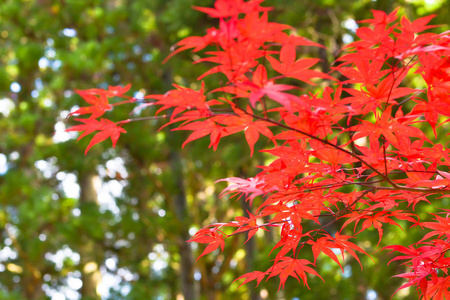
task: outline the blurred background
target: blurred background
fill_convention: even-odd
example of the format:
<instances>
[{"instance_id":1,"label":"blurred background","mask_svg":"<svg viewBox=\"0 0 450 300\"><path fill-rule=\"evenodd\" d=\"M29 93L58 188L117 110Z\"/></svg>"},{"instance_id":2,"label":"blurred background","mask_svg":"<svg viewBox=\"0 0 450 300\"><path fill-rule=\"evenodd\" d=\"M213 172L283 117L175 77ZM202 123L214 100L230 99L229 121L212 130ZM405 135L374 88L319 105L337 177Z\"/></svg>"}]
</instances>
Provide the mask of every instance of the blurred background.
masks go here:
<instances>
[{"instance_id":1,"label":"blurred background","mask_svg":"<svg viewBox=\"0 0 450 300\"><path fill-rule=\"evenodd\" d=\"M391 276L403 270L396 264L386 266L390 258L385 252L376 252L371 260L363 257L364 270L352 259L346 260L343 274L326 256L319 259L318 270L326 282L316 278L308 279L311 291L292 278L287 281L284 291L278 291L278 279L272 279L256 288L254 282L239 288L235 278L251 270L266 270L270 265L269 253L278 232L261 233L243 246L246 235L229 239L223 253L215 252L196 261L204 247L184 242L198 229L212 222L229 220L235 215L243 215L252 210L245 201L218 197L225 183L214 184L215 180L231 176L253 177L267 158L257 152L250 160L248 147L242 136L224 138L216 152L208 148L209 141L202 139L180 149L186 134L169 130L157 131L162 123L155 121L128 124L116 148L112 149L109 140L96 146L84 157L89 138L76 142L77 134L63 132L75 123L65 117L84 103L73 89L100 88L131 83L134 96L165 92L175 83L196 88L196 79L208 66L192 65L192 53L181 53L162 66L161 61L168 55L173 44L188 35L203 35L207 27L216 26L217 21L191 9L191 5L212 6L212 0L1 0L0 5L0 299L16 300L63 299L301 299L389 299L402 281ZM444 0L296 0L271 0L264 5L275 7L270 20L295 26L298 34L327 46L328 50L303 54L322 58L321 67L326 72L344 44L352 41L358 20L371 18L370 8L391 11L400 5L400 12L412 19L434 13L438 14L433 24L447 24L440 31L448 30L449 2ZM407 234L396 228L386 228L383 244L412 243L418 239L414 232ZM376 248L379 233L373 230L364 233L362 246L369 252ZM106 117L113 120L124 120L135 106L120 106ZM415 291L403 290L392 299L417 299ZM204 80L216 85L222 78L211 76ZM139 117L154 114L150 109L139 112ZM312 258L311 253L304 251L305 258ZM256 148L267 146L262 141Z\"/></svg>"}]
</instances>

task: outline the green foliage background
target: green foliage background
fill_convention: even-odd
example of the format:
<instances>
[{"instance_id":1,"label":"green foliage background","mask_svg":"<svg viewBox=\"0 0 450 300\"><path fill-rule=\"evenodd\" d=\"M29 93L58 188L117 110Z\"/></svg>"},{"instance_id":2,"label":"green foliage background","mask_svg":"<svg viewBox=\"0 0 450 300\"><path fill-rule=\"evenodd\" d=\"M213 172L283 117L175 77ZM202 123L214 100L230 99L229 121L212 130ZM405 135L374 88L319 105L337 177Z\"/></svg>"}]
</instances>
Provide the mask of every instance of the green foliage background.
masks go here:
<instances>
[{"instance_id":1,"label":"green foliage background","mask_svg":"<svg viewBox=\"0 0 450 300\"><path fill-rule=\"evenodd\" d=\"M373 259L363 258L364 271L351 259L345 261L345 273L325 258L319 260L318 270L325 280L309 278L310 290L290 278L284 291L278 291L278 282L274 278L256 288L251 284L239 288L234 278L250 270L264 270L270 265L268 255L277 232L263 234L243 246L244 236L229 240L224 253L209 255L196 262L201 247L184 243L196 229L215 221L226 221L251 209L246 202L218 198L224 183L213 184L216 179L232 176L252 177L266 158L258 153L250 160L248 147L241 137L231 137L222 141L217 153L207 148L209 142L201 139L180 151L185 135L179 132L158 131L159 121L136 123L126 126L128 133L121 138L115 150L106 142L96 146L87 155L83 155L88 139L76 143L74 136L62 132L73 123L65 117L82 101L72 90L133 83L132 91L144 94L165 92L174 83L195 87L195 80L207 66L192 65L191 53L181 53L164 65L160 65L175 42L189 35L203 35L205 29L217 22L192 9L190 5L211 6L212 0L3 0L0 6L0 299L69 299L244 299L389 299L402 280L389 278L402 270L398 265L387 265L386 253L375 252ZM271 20L295 26L298 34L327 46L329 51L303 54L322 58L321 68L327 71L345 41L354 36L349 20L370 19L370 9L392 10L397 7L411 19L432 13L437 13L436 24L448 24L449 4L445 1L398 0L358 1L330 0L268 0L266 5L275 7ZM386 228L384 243L413 243L420 232L404 232L395 228ZM368 252L376 249L377 231L368 231L360 238L368 238L362 245ZM109 116L113 120L125 119L134 107L130 106L112 111ZM395 299L416 299L415 291L406 291L396 294ZM214 83L221 79L211 76L206 82ZM143 110L141 116L151 115L151 110ZM305 257L311 258L311 253L304 252Z\"/></svg>"}]
</instances>

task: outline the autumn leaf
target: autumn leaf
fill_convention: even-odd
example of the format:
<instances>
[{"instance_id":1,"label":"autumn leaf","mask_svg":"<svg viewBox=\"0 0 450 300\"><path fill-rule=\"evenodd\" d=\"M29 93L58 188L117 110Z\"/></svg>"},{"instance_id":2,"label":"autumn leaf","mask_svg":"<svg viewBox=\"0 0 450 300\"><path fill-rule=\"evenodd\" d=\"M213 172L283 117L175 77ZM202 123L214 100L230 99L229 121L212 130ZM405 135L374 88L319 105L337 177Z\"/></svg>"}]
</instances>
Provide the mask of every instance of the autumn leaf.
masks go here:
<instances>
[{"instance_id":1,"label":"autumn leaf","mask_svg":"<svg viewBox=\"0 0 450 300\"><path fill-rule=\"evenodd\" d=\"M321 237L316 240L316 241L312 240L308 241L308 244L312 245L312 250L314 258L314 266L320 253L323 253L329 257L338 264L342 271L343 272L345 271L344 270L336 255L333 250L334 249L336 245L326 237Z\"/></svg>"},{"instance_id":2,"label":"autumn leaf","mask_svg":"<svg viewBox=\"0 0 450 300\"><path fill-rule=\"evenodd\" d=\"M212 252L220 247L223 252L224 246L224 235L218 231L218 228L211 228L207 227L198 231L188 242L192 242L203 243L208 244L204 250L199 256L197 260L203 256Z\"/></svg>"},{"instance_id":3,"label":"autumn leaf","mask_svg":"<svg viewBox=\"0 0 450 300\"><path fill-rule=\"evenodd\" d=\"M236 114L232 116L225 116L220 118L216 118L217 122L225 126L228 134L234 133L240 131L244 131L246 140L250 148L250 156L253 156L254 148L255 143L257 142L261 134L262 134L270 139L274 139L271 130L267 127L274 126L274 124L265 121L253 120L253 112L251 108L247 107L246 113L239 109L233 108Z\"/></svg>"},{"instance_id":4,"label":"autumn leaf","mask_svg":"<svg viewBox=\"0 0 450 300\"><path fill-rule=\"evenodd\" d=\"M328 79L335 80L334 78L324 73L314 70L308 69L320 61L320 59L314 58L308 58L300 59L296 60L296 49L295 45L291 44L286 44L281 48L280 55L280 62L271 56L267 56L267 58L271 64L274 69L278 72L288 77L294 78L305 82L311 85L315 84L309 79L314 78L324 78Z\"/></svg>"},{"instance_id":5,"label":"autumn leaf","mask_svg":"<svg viewBox=\"0 0 450 300\"><path fill-rule=\"evenodd\" d=\"M78 140L96 131L100 131L95 134L87 147L85 151L85 156L90 148L96 144L109 138L111 139L113 148L114 148L119 138L121 133L126 133L126 131L120 126L126 123L130 120L122 121L118 124L106 119L101 119L100 121L90 118L88 119L74 119L85 124L80 125L76 125L65 130L68 132L73 131L78 131L83 133L78 137Z\"/></svg>"},{"instance_id":6,"label":"autumn leaf","mask_svg":"<svg viewBox=\"0 0 450 300\"><path fill-rule=\"evenodd\" d=\"M128 85L124 87L118 86L109 86L108 90L98 89L76 90L76 92L88 103L92 105L87 107L82 107L69 114L68 117L74 115L78 115L91 114L90 118L94 119L100 117L107 111L112 109L112 105L109 104L108 97L120 97L124 95L130 88L132 84L128 84Z\"/></svg>"},{"instance_id":7,"label":"autumn leaf","mask_svg":"<svg viewBox=\"0 0 450 300\"><path fill-rule=\"evenodd\" d=\"M250 282L254 280L257 280L257 285L255 286L258 286L262 280L268 273L269 272L254 271L253 272L247 273L237 278L232 282L234 282L241 279L245 279L239 286L239 287Z\"/></svg>"},{"instance_id":8,"label":"autumn leaf","mask_svg":"<svg viewBox=\"0 0 450 300\"><path fill-rule=\"evenodd\" d=\"M271 272L270 273L269 278L275 276L279 276L280 282L279 289L284 287L286 281L289 276L296 278L299 282L302 281L309 288L307 282L307 278L306 273L312 274L324 280L314 269L308 266L313 263L305 259L295 259L291 257L283 257L271 268L267 270Z\"/></svg>"}]
</instances>

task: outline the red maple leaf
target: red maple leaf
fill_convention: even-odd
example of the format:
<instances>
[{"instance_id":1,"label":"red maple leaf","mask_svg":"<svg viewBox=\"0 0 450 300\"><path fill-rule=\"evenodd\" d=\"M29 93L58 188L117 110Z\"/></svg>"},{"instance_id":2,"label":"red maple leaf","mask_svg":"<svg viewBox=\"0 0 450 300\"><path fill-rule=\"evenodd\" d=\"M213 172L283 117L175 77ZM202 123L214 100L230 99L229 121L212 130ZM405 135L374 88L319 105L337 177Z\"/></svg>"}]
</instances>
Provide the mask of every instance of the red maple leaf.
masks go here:
<instances>
[{"instance_id":1,"label":"red maple leaf","mask_svg":"<svg viewBox=\"0 0 450 300\"><path fill-rule=\"evenodd\" d=\"M343 272L345 271L344 270L335 253L332 249L336 246L334 242L330 241L328 237L321 237L316 240L312 240L308 241L308 244L312 245L312 250L314 258L314 264L315 266L319 253L323 253L329 257L338 264L342 271Z\"/></svg>"},{"instance_id":2,"label":"red maple leaf","mask_svg":"<svg viewBox=\"0 0 450 300\"><path fill-rule=\"evenodd\" d=\"M132 84L128 84L128 85L124 87L118 86L109 86L108 90L100 89L96 89L76 90L77 93L88 103L92 105L87 107L82 107L73 112L68 115L68 117L75 114L78 115L91 114L90 118L94 119L100 117L107 111L112 109L112 105L109 104L108 97L120 97L124 95L130 88Z\"/></svg>"},{"instance_id":3,"label":"red maple leaf","mask_svg":"<svg viewBox=\"0 0 450 300\"><path fill-rule=\"evenodd\" d=\"M258 286L262 280L270 272L252 271L254 272L247 273L237 278L232 282L234 282L241 279L245 279L239 286L239 287L251 281L256 280L257 280L257 285L255 286Z\"/></svg>"},{"instance_id":4,"label":"red maple leaf","mask_svg":"<svg viewBox=\"0 0 450 300\"><path fill-rule=\"evenodd\" d=\"M220 247L223 252L224 246L224 240L225 236L219 231L217 227L213 228L207 227L198 231L188 242L192 242L203 243L208 244L197 260L201 257L207 254L212 252Z\"/></svg>"},{"instance_id":5,"label":"red maple leaf","mask_svg":"<svg viewBox=\"0 0 450 300\"><path fill-rule=\"evenodd\" d=\"M351 128L351 130L356 130L356 132L353 136L353 140L356 140L362 137L369 136L371 144L375 144L375 140L382 136L395 147L399 148L398 138L406 136L412 137L416 137L430 141L425 135L419 128L406 125L412 121L399 123L398 119L391 117L391 111L392 107L390 106L380 116L374 124L368 121L362 120L360 125L357 125Z\"/></svg>"},{"instance_id":6,"label":"red maple leaf","mask_svg":"<svg viewBox=\"0 0 450 300\"><path fill-rule=\"evenodd\" d=\"M129 122L129 120L123 121L116 123L111 121L107 119L101 119L100 121L90 118L86 119L74 119L85 124L81 125L76 125L65 130L69 132L72 131L78 131L83 133L78 137L78 140L96 131L99 131L92 139L86 149L85 154L88 152L91 147L98 143L107 139L107 138L111 138L113 148L114 148L119 138L121 133L127 133L121 126L125 123Z\"/></svg>"},{"instance_id":7,"label":"red maple leaf","mask_svg":"<svg viewBox=\"0 0 450 300\"><path fill-rule=\"evenodd\" d=\"M315 84L309 79L314 78L324 78L334 80L336 79L326 74L319 71L313 70L308 69L316 64L321 59L313 58L308 58L300 59L296 60L296 49L295 45L291 44L286 44L281 48L280 55L280 62L271 56L267 56L267 58L271 64L274 69L278 72L288 77L294 78L305 82L311 85Z\"/></svg>"},{"instance_id":8,"label":"red maple leaf","mask_svg":"<svg viewBox=\"0 0 450 300\"><path fill-rule=\"evenodd\" d=\"M282 92L288 90L295 88L294 86L282 84L275 84L273 80L267 80L267 72L266 68L262 65L258 65L258 66L253 75L252 81L243 83L237 86L242 86L250 89L249 101L253 108L256 104L262 97L266 96L275 101L279 103L285 107L289 109L291 108L291 101L297 101L298 97L291 94L286 93Z\"/></svg>"},{"instance_id":9,"label":"red maple leaf","mask_svg":"<svg viewBox=\"0 0 450 300\"><path fill-rule=\"evenodd\" d=\"M324 281L322 277L312 268L307 265L313 264L311 262L305 259L297 259L290 257L282 257L274 266L269 269L271 273L269 278L275 276L279 276L280 280L280 284L279 288L284 287L286 281L289 276L296 278L299 282L302 281L309 288L307 282L307 278L306 273L309 273L319 277Z\"/></svg>"},{"instance_id":10,"label":"red maple leaf","mask_svg":"<svg viewBox=\"0 0 450 300\"><path fill-rule=\"evenodd\" d=\"M450 277L439 277L435 279L428 282L428 286L425 294L423 292L424 298L439 300L442 299L450 299Z\"/></svg>"},{"instance_id":11,"label":"red maple leaf","mask_svg":"<svg viewBox=\"0 0 450 300\"><path fill-rule=\"evenodd\" d=\"M216 118L217 122L227 127L226 131L230 134L239 131L244 131L246 140L250 148L250 156L253 156L254 146L258 140L261 133L262 134L271 139L274 137L268 126L274 126L274 124L264 121L253 121L253 112L251 108L247 107L246 113L239 109L234 108L236 115L232 116L224 116L220 118Z\"/></svg>"}]
</instances>

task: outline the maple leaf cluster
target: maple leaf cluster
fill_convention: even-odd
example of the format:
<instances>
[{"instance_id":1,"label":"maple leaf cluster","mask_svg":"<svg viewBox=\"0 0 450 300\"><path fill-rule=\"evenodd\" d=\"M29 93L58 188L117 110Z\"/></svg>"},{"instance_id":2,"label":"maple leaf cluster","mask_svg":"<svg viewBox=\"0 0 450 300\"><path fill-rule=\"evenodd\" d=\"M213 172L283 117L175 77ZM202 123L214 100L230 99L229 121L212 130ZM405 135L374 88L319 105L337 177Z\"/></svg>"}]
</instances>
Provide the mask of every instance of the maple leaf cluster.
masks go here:
<instances>
[{"instance_id":1,"label":"maple leaf cluster","mask_svg":"<svg viewBox=\"0 0 450 300\"><path fill-rule=\"evenodd\" d=\"M428 197L440 198L450 194L450 151L439 142L450 116L450 36L448 32L440 34L423 32L435 26L429 24L433 16L411 21L395 12L373 11L373 19L360 21L368 26L356 29L357 40L345 46L328 75L315 68L320 59L300 56L304 47L324 47L305 38L288 33L292 27L268 21L269 8L261 6L262 0L217 0L213 8L193 7L219 20L219 28L209 28L205 35L188 37L177 43L172 55L187 50L205 53L194 62L213 66L197 80L217 73L227 79L223 85L209 88L207 93L203 82L199 90L178 86L162 95L146 95L144 106L159 106L158 114L165 113L169 124L178 124L177 130L186 130L191 132L184 144L203 137L210 137L210 147L217 149L221 138L243 132L252 156L257 141L263 137L273 145L263 151L275 157L271 163L261 167L262 171L254 177L246 179L231 177L222 180L230 184L221 194L231 198L244 196L249 202L259 197L261 203L248 218L239 216L231 222L212 224L198 231L189 241L206 244L202 256L224 247L224 240L243 233L250 238L260 230L279 228L281 237L273 249L273 265L265 271L255 271L241 276L245 284L255 279L258 284L265 278L278 277L282 288L290 275L307 285L307 273L321 277L314 268L320 255L328 256L342 268L343 255L348 254L359 262L358 254L368 255L365 250L350 240L369 228L377 229L381 243L384 228L389 225L409 224L432 230L416 243L408 246L391 245L384 248L401 254L392 260L403 260L409 271L398 275L408 281L398 289L415 286L422 299L442 299L450 297L448 269L450 261L446 254L450 249L450 210L435 214L432 222L422 222L413 211L419 202L429 202ZM67 130L84 132L80 138L97 131L86 151L95 144L110 137L114 146L127 120L115 123L106 119L96 120L112 107L107 100L112 96L125 98L124 103L133 102L132 98L123 95L130 87L111 87L106 91L94 89L78 92L91 106L81 108L72 114L90 116L86 119L75 119L83 123ZM298 86L319 84L321 93L302 93ZM421 89L407 87L407 78L418 77L422 83ZM301 252L311 250L315 261L301 259ZM336 233L328 229L339 220L342 225ZM343 235L343 228L353 226L354 235ZM312 230L304 230L307 221L315 226ZM335 254L340 250L342 260Z\"/></svg>"},{"instance_id":2,"label":"maple leaf cluster","mask_svg":"<svg viewBox=\"0 0 450 300\"><path fill-rule=\"evenodd\" d=\"M72 115L91 115L85 119L77 118L76 120L84 124L73 126L65 131L78 131L83 133L78 138L78 140L94 132L98 131L94 136L86 149L85 154L88 152L91 147L100 142L110 138L112 142L112 146L115 147L121 133L127 133L121 126L124 124L129 122L131 120L125 120L118 122L114 122L105 118L97 119L105 114L105 112L112 109L116 105L135 101L135 99L123 95L131 88L130 84L125 87L114 87L110 86L108 90L98 89L78 90L76 91L90 106L80 108L69 114L68 118ZM114 104L109 104L109 98L113 97L125 97L130 99Z\"/></svg>"}]
</instances>

